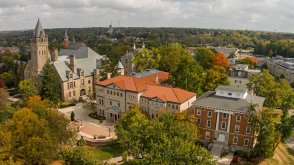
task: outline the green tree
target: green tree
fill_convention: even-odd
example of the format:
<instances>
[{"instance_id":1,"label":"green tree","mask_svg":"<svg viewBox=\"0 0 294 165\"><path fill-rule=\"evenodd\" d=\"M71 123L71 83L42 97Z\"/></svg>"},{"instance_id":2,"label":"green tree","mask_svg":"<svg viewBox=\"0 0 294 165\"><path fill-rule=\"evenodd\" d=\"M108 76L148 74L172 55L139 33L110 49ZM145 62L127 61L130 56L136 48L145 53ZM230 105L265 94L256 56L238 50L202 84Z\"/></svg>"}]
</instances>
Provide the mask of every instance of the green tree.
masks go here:
<instances>
[{"instance_id":1,"label":"green tree","mask_svg":"<svg viewBox=\"0 0 294 165\"><path fill-rule=\"evenodd\" d=\"M16 81L16 77L10 72L2 72L4 73L0 74L0 79L4 80L5 82L5 86L8 86L6 87L10 88L14 86Z\"/></svg>"},{"instance_id":2,"label":"green tree","mask_svg":"<svg viewBox=\"0 0 294 165\"><path fill-rule=\"evenodd\" d=\"M294 95L292 92L288 97L283 100L281 108L282 109L281 124L280 128L281 134L281 139L283 143L292 135L292 133L294 125L291 121L291 119L289 115L289 109L293 107L294 103Z\"/></svg>"},{"instance_id":3,"label":"green tree","mask_svg":"<svg viewBox=\"0 0 294 165\"><path fill-rule=\"evenodd\" d=\"M200 65L196 62L190 57L189 56L187 57L182 59L175 70L170 73L170 84L174 87L179 87L183 89L185 89L189 91L195 92L201 96L202 90L201 90L203 78L203 70Z\"/></svg>"},{"instance_id":4,"label":"green tree","mask_svg":"<svg viewBox=\"0 0 294 165\"><path fill-rule=\"evenodd\" d=\"M96 155L94 153L90 148L90 147L83 146L79 146L74 148L70 147L63 147L60 153L63 160L66 165L73 165L77 164L84 165L93 165L102 164L102 162L98 160Z\"/></svg>"},{"instance_id":5,"label":"green tree","mask_svg":"<svg viewBox=\"0 0 294 165\"><path fill-rule=\"evenodd\" d=\"M160 53L159 53L158 49L154 50L154 54L152 50L149 50L145 48L145 49L139 51L135 53L134 54L131 60L134 64L135 66L135 71L137 72L141 72L147 69L152 68L158 68L159 66L160 57Z\"/></svg>"},{"instance_id":6,"label":"green tree","mask_svg":"<svg viewBox=\"0 0 294 165\"><path fill-rule=\"evenodd\" d=\"M254 147L253 151L254 155L255 155L261 158L269 158L273 156L274 151L280 140L280 134L274 122L272 111L272 109L263 109L258 112L258 116L256 117L258 120L258 130L257 143Z\"/></svg>"},{"instance_id":7,"label":"green tree","mask_svg":"<svg viewBox=\"0 0 294 165\"><path fill-rule=\"evenodd\" d=\"M37 90L32 81L33 80L27 79L26 80L20 81L19 86L19 91L25 95L26 99L27 99L31 96L35 96L37 94Z\"/></svg>"},{"instance_id":8,"label":"green tree","mask_svg":"<svg viewBox=\"0 0 294 165\"><path fill-rule=\"evenodd\" d=\"M173 43L168 45L163 45L158 48L154 53L159 54L158 56L160 56L159 67L158 69L164 71L168 72L172 72L177 69L178 66L182 59L187 57L190 56L187 50L181 44L177 43Z\"/></svg>"},{"instance_id":9,"label":"green tree","mask_svg":"<svg viewBox=\"0 0 294 165\"><path fill-rule=\"evenodd\" d=\"M230 83L227 75L226 74L226 69L220 66L213 66L212 68L207 70L205 73L204 79L202 84L202 88L203 92L212 91L213 91L220 85L229 85L229 83Z\"/></svg>"},{"instance_id":10,"label":"green tree","mask_svg":"<svg viewBox=\"0 0 294 165\"><path fill-rule=\"evenodd\" d=\"M115 65L110 59L105 56L101 59L101 67L99 77L100 75L99 80L102 81L107 79L107 75L110 74L113 76L115 76L117 73L116 63Z\"/></svg>"},{"instance_id":11,"label":"green tree","mask_svg":"<svg viewBox=\"0 0 294 165\"><path fill-rule=\"evenodd\" d=\"M194 56L195 61L197 61L204 69L208 69L212 68L212 67L214 64L215 59L214 54L214 53L211 49L207 48L196 48L194 51L195 55Z\"/></svg>"},{"instance_id":12,"label":"green tree","mask_svg":"<svg viewBox=\"0 0 294 165\"><path fill-rule=\"evenodd\" d=\"M57 72L51 64L46 64L43 68L42 73L41 71L42 83L40 91L40 96L44 99L46 98L52 101L57 102L61 99L61 89Z\"/></svg>"}]
</instances>

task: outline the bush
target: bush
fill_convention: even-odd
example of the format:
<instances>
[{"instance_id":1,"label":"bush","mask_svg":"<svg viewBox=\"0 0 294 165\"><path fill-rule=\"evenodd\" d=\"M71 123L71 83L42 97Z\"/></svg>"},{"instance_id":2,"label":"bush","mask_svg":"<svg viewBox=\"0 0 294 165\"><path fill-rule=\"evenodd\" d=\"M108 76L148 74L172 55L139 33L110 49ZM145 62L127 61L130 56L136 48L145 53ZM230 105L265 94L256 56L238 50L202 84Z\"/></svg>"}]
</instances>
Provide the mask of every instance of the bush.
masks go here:
<instances>
[{"instance_id":1,"label":"bush","mask_svg":"<svg viewBox=\"0 0 294 165\"><path fill-rule=\"evenodd\" d=\"M60 103L59 108L65 108L70 106L74 106L78 103L77 102L76 100L71 100L73 101L68 101L62 102Z\"/></svg>"},{"instance_id":2,"label":"bush","mask_svg":"<svg viewBox=\"0 0 294 165\"><path fill-rule=\"evenodd\" d=\"M72 110L71 114L70 119L71 117L71 121L75 121L75 114Z\"/></svg>"},{"instance_id":3,"label":"bush","mask_svg":"<svg viewBox=\"0 0 294 165\"><path fill-rule=\"evenodd\" d=\"M96 112L95 112L91 113L90 112L89 117L90 117L94 119L96 119L100 121L101 124L103 121L103 120L107 119L103 116L98 115Z\"/></svg>"}]
</instances>

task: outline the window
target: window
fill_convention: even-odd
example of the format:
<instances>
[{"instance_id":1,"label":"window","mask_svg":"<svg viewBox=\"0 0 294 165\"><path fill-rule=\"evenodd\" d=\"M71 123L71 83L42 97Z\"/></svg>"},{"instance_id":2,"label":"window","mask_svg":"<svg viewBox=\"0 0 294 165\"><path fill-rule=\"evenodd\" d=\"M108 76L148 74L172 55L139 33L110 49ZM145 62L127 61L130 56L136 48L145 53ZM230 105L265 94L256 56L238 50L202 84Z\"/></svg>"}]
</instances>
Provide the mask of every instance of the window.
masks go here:
<instances>
[{"instance_id":1,"label":"window","mask_svg":"<svg viewBox=\"0 0 294 165\"><path fill-rule=\"evenodd\" d=\"M222 113L222 118L226 119L227 118L227 114L226 113Z\"/></svg>"},{"instance_id":2,"label":"window","mask_svg":"<svg viewBox=\"0 0 294 165\"><path fill-rule=\"evenodd\" d=\"M241 116L239 115L236 116L236 121L239 122L241 121Z\"/></svg>"},{"instance_id":3,"label":"window","mask_svg":"<svg viewBox=\"0 0 294 165\"><path fill-rule=\"evenodd\" d=\"M172 109L174 109L174 105L172 105Z\"/></svg>"},{"instance_id":4,"label":"window","mask_svg":"<svg viewBox=\"0 0 294 165\"><path fill-rule=\"evenodd\" d=\"M249 140L250 139L246 138L244 140L244 146L248 146L249 144Z\"/></svg>"},{"instance_id":5,"label":"window","mask_svg":"<svg viewBox=\"0 0 294 165\"><path fill-rule=\"evenodd\" d=\"M114 90L113 94L116 95L116 92Z\"/></svg>"},{"instance_id":6,"label":"window","mask_svg":"<svg viewBox=\"0 0 294 165\"><path fill-rule=\"evenodd\" d=\"M69 90L69 83L67 83L67 87Z\"/></svg>"},{"instance_id":7,"label":"window","mask_svg":"<svg viewBox=\"0 0 294 165\"><path fill-rule=\"evenodd\" d=\"M112 105L112 101L110 101L110 105Z\"/></svg>"},{"instance_id":8,"label":"window","mask_svg":"<svg viewBox=\"0 0 294 165\"><path fill-rule=\"evenodd\" d=\"M110 91L110 95L112 95L112 91Z\"/></svg>"},{"instance_id":9,"label":"window","mask_svg":"<svg viewBox=\"0 0 294 165\"><path fill-rule=\"evenodd\" d=\"M238 142L238 138L239 137L235 136L233 138L233 144L237 144Z\"/></svg>"},{"instance_id":10,"label":"window","mask_svg":"<svg viewBox=\"0 0 294 165\"><path fill-rule=\"evenodd\" d=\"M246 134L250 134L251 132L251 128L252 127L248 126L246 128Z\"/></svg>"},{"instance_id":11,"label":"window","mask_svg":"<svg viewBox=\"0 0 294 165\"><path fill-rule=\"evenodd\" d=\"M208 111L208 117L212 117L212 112L210 111Z\"/></svg>"},{"instance_id":12,"label":"window","mask_svg":"<svg viewBox=\"0 0 294 165\"><path fill-rule=\"evenodd\" d=\"M207 128L211 128L211 121L209 120L207 120Z\"/></svg>"},{"instance_id":13,"label":"window","mask_svg":"<svg viewBox=\"0 0 294 165\"><path fill-rule=\"evenodd\" d=\"M240 125L235 125L235 132L239 132L240 128Z\"/></svg>"},{"instance_id":14,"label":"window","mask_svg":"<svg viewBox=\"0 0 294 165\"><path fill-rule=\"evenodd\" d=\"M109 94L109 90L107 90L107 94Z\"/></svg>"},{"instance_id":15,"label":"window","mask_svg":"<svg viewBox=\"0 0 294 165\"><path fill-rule=\"evenodd\" d=\"M84 85L84 79L81 80L81 85Z\"/></svg>"},{"instance_id":16,"label":"window","mask_svg":"<svg viewBox=\"0 0 294 165\"><path fill-rule=\"evenodd\" d=\"M69 95L70 98L71 96L71 92L70 91L68 95Z\"/></svg>"},{"instance_id":17,"label":"window","mask_svg":"<svg viewBox=\"0 0 294 165\"><path fill-rule=\"evenodd\" d=\"M120 103L118 103L118 107L120 107Z\"/></svg>"},{"instance_id":18,"label":"window","mask_svg":"<svg viewBox=\"0 0 294 165\"><path fill-rule=\"evenodd\" d=\"M210 139L210 131L206 131L205 135L205 139Z\"/></svg>"},{"instance_id":19,"label":"window","mask_svg":"<svg viewBox=\"0 0 294 165\"><path fill-rule=\"evenodd\" d=\"M196 123L199 127L201 124L201 119L199 118L196 119Z\"/></svg>"},{"instance_id":20,"label":"window","mask_svg":"<svg viewBox=\"0 0 294 165\"><path fill-rule=\"evenodd\" d=\"M69 78L71 79L73 77L72 74L69 74Z\"/></svg>"},{"instance_id":21,"label":"window","mask_svg":"<svg viewBox=\"0 0 294 165\"><path fill-rule=\"evenodd\" d=\"M222 121L221 129L226 129L226 122L224 121Z\"/></svg>"},{"instance_id":22,"label":"window","mask_svg":"<svg viewBox=\"0 0 294 165\"><path fill-rule=\"evenodd\" d=\"M88 84L92 83L91 82L91 80L88 80Z\"/></svg>"},{"instance_id":23,"label":"window","mask_svg":"<svg viewBox=\"0 0 294 165\"><path fill-rule=\"evenodd\" d=\"M121 92L120 96L123 97L123 94Z\"/></svg>"},{"instance_id":24,"label":"window","mask_svg":"<svg viewBox=\"0 0 294 165\"><path fill-rule=\"evenodd\" d=\"M178 109L178 105L176 105L176 109Z\"/></svg>"},{"instance_id":25,"label":"window","mask_svg":"<svg viewBox=\"0 0 294 165\"><path fill-rule=\"evenodd\" d=\"M73 86L73 83L71 81L70 83L70 88L74 87Z\"/></svg>"},{"instance_id":26,"label":"window","mask_svg":"<svg viewBox=\"0 0 294 165\"><path fill-rule=\"evenodd\" d=\"M119 92L117 92L117 96L119 96Z\"/></svg>"},{"instance_id":27,"label":"window","mask_svg":"<svg viewBox=\"0 0 294 165\"><path fill-rule=\"evenodd\" d=\"M197 115L201 115L201 109L197 109Z\"/></svg>"},{"instance_id":28,"label":"window","mask_svg":"<svg viewBox=\"0 0 294 165\"><path fill-rule=\"evenodd\" d=\"M75 96L75 91L73 91L73 96Z\"/></svg>"}]
</instances>

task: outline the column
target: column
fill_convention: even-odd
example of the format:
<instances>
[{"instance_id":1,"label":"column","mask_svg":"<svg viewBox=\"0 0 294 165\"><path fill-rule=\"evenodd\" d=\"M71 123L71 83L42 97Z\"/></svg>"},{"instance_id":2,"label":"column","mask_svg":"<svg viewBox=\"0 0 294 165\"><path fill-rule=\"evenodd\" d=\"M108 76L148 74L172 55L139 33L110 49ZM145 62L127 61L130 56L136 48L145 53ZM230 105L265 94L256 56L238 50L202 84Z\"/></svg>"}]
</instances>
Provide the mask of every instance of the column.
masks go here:
<instances>
[{"instance_id":1,"label":"column","mask_svg":"<svg viewBox=\"0 0 294 165\"><path fill-rule=\"evenodd\" d=\"M216 132L218 130L219 126L219 118L220 112L217 112L217 116L216 127Z\"/></svg>"},{"instance_id":2,"label":"column","mask_svg":"<svg viewBox=\"0 0 294 165\"><path fill-rule=\"evenodd\" d=\"M230 132L230 128L231 118L231 114L229 114L229 118L227 128L227 132L229 133Z\"/></svg>"}]
</instances>

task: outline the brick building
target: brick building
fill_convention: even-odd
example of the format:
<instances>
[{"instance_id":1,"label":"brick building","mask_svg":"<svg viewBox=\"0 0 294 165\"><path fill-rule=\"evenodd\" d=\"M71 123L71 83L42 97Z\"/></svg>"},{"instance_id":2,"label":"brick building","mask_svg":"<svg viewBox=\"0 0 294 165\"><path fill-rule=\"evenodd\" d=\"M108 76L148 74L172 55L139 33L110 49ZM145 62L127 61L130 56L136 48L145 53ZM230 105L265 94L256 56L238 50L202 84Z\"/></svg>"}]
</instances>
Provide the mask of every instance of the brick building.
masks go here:
<instances>
[{"instance_id":1,"label":"brick building","mask_svg":"<svg viewBox=\"0 0 294 165\"><path fill-rule=\"evenodd\" d=\"M206 142L222 144L222 146L230 147L232 149L251 149L255 144L255 139L254 132L251 131L250 122L248 119L248 109L251 104L257 104L260 109L262 107L265 99L264 98L249 94L247 88L241 88L226 86L220 86L214 91L208 92L203 95L195 101L193 103L193 112L196 117L196 123L200 131L201 136L202 140Z\"/></svg>"}]
</instances>

